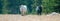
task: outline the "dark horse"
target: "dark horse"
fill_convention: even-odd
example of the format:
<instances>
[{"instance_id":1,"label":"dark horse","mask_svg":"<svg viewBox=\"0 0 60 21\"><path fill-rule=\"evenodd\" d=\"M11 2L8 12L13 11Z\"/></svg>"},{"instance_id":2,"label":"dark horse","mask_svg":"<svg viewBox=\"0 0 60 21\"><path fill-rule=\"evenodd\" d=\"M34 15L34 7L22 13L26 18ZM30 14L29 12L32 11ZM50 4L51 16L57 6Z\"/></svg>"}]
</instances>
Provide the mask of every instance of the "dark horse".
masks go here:
<instances>
[{"instance_id":1,"label":"dark horse","mask_svg":"<svg viewBox=\"0 0 60 21\"><path fill-rule=\"evenodd\" d=\"M42 11L42 7L41 6L37 6L36 10L38 15L41 15Z\"/></svg>"}]
</instances>

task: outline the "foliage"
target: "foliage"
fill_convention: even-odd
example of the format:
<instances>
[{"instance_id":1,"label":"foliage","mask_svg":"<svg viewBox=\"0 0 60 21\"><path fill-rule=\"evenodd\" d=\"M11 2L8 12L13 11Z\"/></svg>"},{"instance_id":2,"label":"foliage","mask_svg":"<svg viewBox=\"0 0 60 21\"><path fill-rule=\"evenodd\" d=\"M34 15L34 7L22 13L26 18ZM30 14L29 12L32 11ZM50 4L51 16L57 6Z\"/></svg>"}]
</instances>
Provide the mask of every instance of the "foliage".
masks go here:
<instances>
[{"instance_id":1,"label":"foliage","mask_svg":"<svg viewBox=\"0 0 60 21\"><path fill-rule=\"evenodd\" d=\"M19 8L19 6L23 4L26 5L27 5L28 9L28 13L36 13L35 9L36 7L37 6L42 5L43 6L42 10L43 9L42 13L47 13L56 12L60 12L60 0L1 0L0 3L0 13L7 14L19 14L20 13Z\"/></svg>"}]
</instances>

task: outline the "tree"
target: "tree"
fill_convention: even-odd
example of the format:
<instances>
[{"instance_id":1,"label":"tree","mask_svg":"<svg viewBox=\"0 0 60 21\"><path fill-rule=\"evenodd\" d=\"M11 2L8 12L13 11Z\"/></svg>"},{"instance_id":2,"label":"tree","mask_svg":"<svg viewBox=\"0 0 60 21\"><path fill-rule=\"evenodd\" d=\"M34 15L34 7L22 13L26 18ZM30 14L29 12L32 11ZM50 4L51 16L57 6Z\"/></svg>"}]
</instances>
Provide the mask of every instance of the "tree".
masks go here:
<instances>
[{"instance_id":1,"label":"tree","mask_svg":"<svg viewBox=\"0 0 60 21\"><path fill-rule=\"evenodd\" d=\"M1 0L3 1L2 5L3 3L2 12L3 14L7 14L8 12L7 8L8 2L8 0Z\"/></svg>"},{"instance_id":2,"label":"tree","mask_svg":"<svg viewBox=\"0 0 60 21\"><path fill-rule=\"evenodd\" d=\"M54 6L55 8L54 7L55 12L56 12L60 13L60 0L55 0L56 5Z\"/></svg>"},{"instance_id":3,"label":"tree","mask_svg":"<svg viewBox=\"0 0 60 21\"><path fill-rule=\"evenodd\" d=\"M56 5L55 0L43 0L42 3L42 4L44 7L45 12L44 10L45 13L50 13L54 11L54 6Z\"/></svg>"},{"instance_id":4,"label":"tree","mask_svg":"<svg viewBox=\"0 0 60 21\"><path fill-rule=\"evenodd\" d=\"M2 1L0 0L0 14L2 14Z\"/></svg>"}]
</instances>

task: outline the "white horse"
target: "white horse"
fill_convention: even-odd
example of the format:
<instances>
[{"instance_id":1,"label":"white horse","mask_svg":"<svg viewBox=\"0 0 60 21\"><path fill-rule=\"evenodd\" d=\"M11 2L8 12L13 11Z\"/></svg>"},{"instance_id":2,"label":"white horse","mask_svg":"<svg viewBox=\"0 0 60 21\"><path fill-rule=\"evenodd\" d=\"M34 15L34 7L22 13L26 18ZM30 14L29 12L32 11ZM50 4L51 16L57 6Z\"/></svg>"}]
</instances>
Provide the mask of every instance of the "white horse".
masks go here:
<instances>
[{"instance_id":1,"label":"white horse","mask_svg":"<svg viewBox=\"0 0 60 21\"><path fill-rule=\"evenodd\" d=\"M20 11L23 17L26 13L27 11L27 6L25 5L21 5L20 7Z\"/></svg>"}]
</instances>

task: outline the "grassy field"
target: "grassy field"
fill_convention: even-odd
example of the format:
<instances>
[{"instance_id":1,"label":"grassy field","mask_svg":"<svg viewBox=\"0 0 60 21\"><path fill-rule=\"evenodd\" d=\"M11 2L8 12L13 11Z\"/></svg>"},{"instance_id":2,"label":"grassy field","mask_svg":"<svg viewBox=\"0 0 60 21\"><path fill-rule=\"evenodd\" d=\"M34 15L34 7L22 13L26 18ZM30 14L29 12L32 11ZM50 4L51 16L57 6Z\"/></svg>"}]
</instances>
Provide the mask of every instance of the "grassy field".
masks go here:
<instances>
[{"instance_id":1,"label":"grassy field","mask_svg":"<svg viewBox=\"0 0 60 21\"><path fill-rule=\"evenodd\" d=\"M0 15L0 21L60 21L60 15L49 16L43 15L40 16L36 15L28 15L24 16L18 15L11 15L7 14L9 15Z\"/></svg>"}]
</instances>

